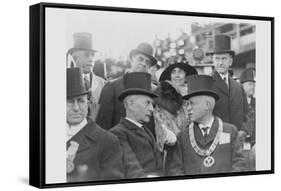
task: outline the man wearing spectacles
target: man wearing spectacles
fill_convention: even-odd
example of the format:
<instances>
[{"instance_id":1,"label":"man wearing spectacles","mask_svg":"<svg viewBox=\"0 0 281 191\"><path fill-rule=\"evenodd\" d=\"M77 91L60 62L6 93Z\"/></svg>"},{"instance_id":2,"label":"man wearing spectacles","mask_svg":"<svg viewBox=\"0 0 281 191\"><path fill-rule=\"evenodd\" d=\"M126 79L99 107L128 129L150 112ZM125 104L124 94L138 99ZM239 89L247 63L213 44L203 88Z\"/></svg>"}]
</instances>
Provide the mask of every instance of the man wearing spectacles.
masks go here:
<instances>
[{"instance_id":1,"label":"man wearing spectacles","mask_svg":"<svg viewBox=\"0 0 281 191\"><path fill-rule=\"evenodd\" d=\"M107 180L124 178L123 177L122 152L118 138L109 132L104 130L89 118L87 118L89 104L88 97L90 90L86 90L82 75L82 68L67 68L67 96L66 125L66 130L67 134L66 139L67 150L66 154L67 170L67 182L91 181L100 180Z\"/></svg>"}]
</instances>

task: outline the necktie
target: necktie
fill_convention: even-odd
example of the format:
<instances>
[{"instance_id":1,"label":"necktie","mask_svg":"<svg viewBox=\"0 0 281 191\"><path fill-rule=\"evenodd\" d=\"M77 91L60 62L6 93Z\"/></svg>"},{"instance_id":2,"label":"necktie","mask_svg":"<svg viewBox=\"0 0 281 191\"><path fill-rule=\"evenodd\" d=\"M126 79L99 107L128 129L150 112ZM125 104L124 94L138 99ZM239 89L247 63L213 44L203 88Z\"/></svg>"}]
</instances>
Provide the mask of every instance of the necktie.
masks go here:
<instances>
[{"instance_id":1,"label":"necktie","mask_svg":"<svg viewBox=\"0 0 281 191\"><path fill-rule=\"evenodd\" d=\"M228 83L226 77L223 78L223 79L225 83L227 86L228 88Z\"/></svg>"},{"instance_id":2,"label":"necktie","mask_svg":"<svg viewBox=\"0 0 281 191\"><path fill-rule=\"evenodd\" d=\"M90 81L88 76L87 74L84 78L85 86L86 90L89 90L90 88Z\"/></svg>"},{"instance_id":3,"label":"necktie","mask_svg":"<svg viewBox=\"0 0 281 191\"><path fill-rule=\"evenodd\" d=\"M205 138L208 134L208 131L209 127L204 127L202 128L203 134L203 135Z\"/></svg>"}]
</instances>

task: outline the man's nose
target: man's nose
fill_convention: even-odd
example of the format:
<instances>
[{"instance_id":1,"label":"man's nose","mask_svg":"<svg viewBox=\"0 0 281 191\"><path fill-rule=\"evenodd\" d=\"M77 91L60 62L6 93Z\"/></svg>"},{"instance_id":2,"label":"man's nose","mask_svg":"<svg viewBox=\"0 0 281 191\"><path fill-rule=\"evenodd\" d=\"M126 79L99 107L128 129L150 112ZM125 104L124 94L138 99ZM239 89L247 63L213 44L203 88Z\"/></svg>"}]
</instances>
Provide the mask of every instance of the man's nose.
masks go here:
<instances>
[{"instance_id":1,"label":"man's nose","mask_svg":"<svg viewBox=\"0 0 281 191\"><path fill-rule=\"evenodd\" d=\"M76 99L73 104L73 110L77 111L78 109L79 111L79 105Z\"/></svg>"},{"instance_id":2,"label":"man's nose","mask_svg":"<svg viewBox=\"0 0 281 191\"><path fill-rule=\"evenodd\" d=\"M187 111L190 111L191 110L191 106L189 104L185 107L187 107Z\"/></svg>"},{"instance_id":3,"label":"man's nose","mask_svg":"<svg viewBox=\"0 0 281 191\"><path fill-rule=\"evenodd\" d=\"M217 63L219 64L223 64L223 63L222 59L218 59Z\"/></svg>"},{"instance_id":4,"label":"man's nose","mask_svg":"<svg viewBox=\"0 0 281 191\"><path fill-rule=\"evenodd\" d=\"M149 111L153 112L154 110L153 104L150 104L148 110L149 108Z\"/></svg>"},{"instance_id":5,"label":"man's nose","mask_svg":"<svg viewBox=\"0 0 281 191\"><path fill-rule=\"evenodd\" d=\"M93 57L91 55L88 59L88 60L91 64L93 61Z\"/></svg>"}]
</instances>

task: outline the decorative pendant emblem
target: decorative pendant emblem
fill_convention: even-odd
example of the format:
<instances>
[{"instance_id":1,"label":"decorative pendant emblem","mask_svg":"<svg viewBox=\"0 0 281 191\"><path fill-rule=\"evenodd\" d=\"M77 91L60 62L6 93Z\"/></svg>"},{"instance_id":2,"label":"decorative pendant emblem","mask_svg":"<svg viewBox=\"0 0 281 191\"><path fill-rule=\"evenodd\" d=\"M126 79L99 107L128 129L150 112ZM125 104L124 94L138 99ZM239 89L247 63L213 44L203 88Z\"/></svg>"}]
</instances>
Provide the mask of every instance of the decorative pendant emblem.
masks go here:
<instances>
[{"instance_id":1,"label":"decorative pendant emblem","mask_svg":"<svg viewBox=\"0 0 281 191\"><path fill-rule=\"evenodd\" d=\"M74 161L75 157L79 147L79 144L77 142L73 141L71 141L70 144L69 148L67 150L67 155L66 159L67 163L66 165L67 165L66 171L67 169L67 173L71 173L74 169L75 168Z\"/></svg>"},{"instance_id":2,"label":"decorative pendant emblem","mask_svg":"<svg viewBox=\"0 0 281 191\"><path fill-rule=\"evenodd\" d=\"M212 165L216 162L215 161L214 157L210 156L209 156L205 158L203 162L204 166L208 168L212 166L214 166Z\"/></svg>"},{"instance_id":3,"label":"decorative pendant emblem","mask_svg":"<svg viewBox=\"0 0 281 191\"><path fill-rule=\"evenodd\" d=\"M220 136L223 131L223 123L221 119L219 117L218 119L218 123L219 123L218 127L218 131L214 139L214 140L208 149L201 149L197 144L195 140L194 133L194 128L193 130L194 123L191 123L189 127L189 136L191 145L194 150L199 156L204 157L205 157L203 161L203 165L208 168L214 165L215 161L214 157L210 155L215 151L215 150L219 142Z\"/></svg>"},{"instance_id":4,"label":"decorative pendant emblem","mask_svg":"<svg viewBox=\"0 0 281 191\"><path fill-rule=\"evenodd\" d=\"M75 166L72 160L67 160L67 173L70 173L74 170Z\"/></svg>"}]
</instances>

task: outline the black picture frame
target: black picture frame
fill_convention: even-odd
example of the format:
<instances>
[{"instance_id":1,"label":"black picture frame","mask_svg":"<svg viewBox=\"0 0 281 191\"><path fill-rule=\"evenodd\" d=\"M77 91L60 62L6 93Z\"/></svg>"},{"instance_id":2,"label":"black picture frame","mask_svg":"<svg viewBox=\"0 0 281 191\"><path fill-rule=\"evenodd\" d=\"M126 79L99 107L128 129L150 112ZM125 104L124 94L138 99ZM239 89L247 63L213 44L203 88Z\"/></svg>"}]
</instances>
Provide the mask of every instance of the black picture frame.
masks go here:
<instances>
[{"instance_id":1,"label":"black picture frame","mask_svg":"<svg viewBox=\"0 0 281 191\"><path fill-rule=\"evenodd\" d=\"M92 185L109 184L124 183L143 182L162 181L184 179L204 178L215 177L240 176L248 175L269 174L274 173L274 91L274 18L270 17L224 14L201 13L177 11L142 9L132 8L110 7L87 5L61 4L52 3L41 3L30 6L30 37L30 88L30 129L29 133L30 137L29 142L29 184L36 187L43 188L78 186ZM150 14L191 16L217 18L236 19L267 21L271 23L271 83L271 154L271 166L270 170L266 170L246 172L238 172L218 174L207 174L184 176L165 177L133 179L127 179L107 181L80 182L70 183L64 183L46 184L45 174L46 172L46 161L45 138L46 118L45 120L46 105L45 100L46 90L45 86L46 80L45 76L46 72L45 66L46 66L45 48L46 42L45 33L46 29L45 22L46 17L45 10L47 8L71 9L82 10L95 10L132 13L148 13Z\"/></svg>"}]
</instances>

